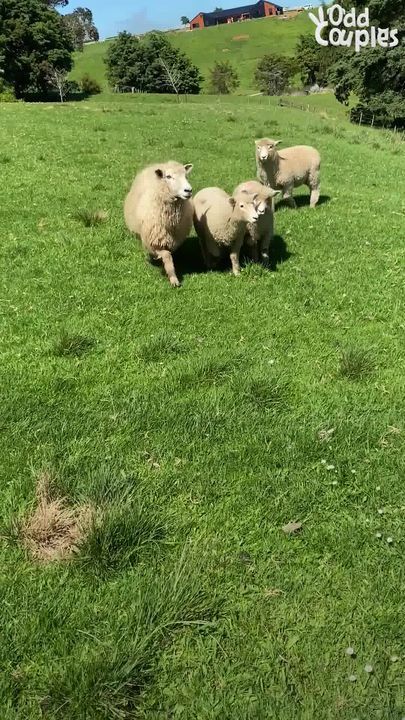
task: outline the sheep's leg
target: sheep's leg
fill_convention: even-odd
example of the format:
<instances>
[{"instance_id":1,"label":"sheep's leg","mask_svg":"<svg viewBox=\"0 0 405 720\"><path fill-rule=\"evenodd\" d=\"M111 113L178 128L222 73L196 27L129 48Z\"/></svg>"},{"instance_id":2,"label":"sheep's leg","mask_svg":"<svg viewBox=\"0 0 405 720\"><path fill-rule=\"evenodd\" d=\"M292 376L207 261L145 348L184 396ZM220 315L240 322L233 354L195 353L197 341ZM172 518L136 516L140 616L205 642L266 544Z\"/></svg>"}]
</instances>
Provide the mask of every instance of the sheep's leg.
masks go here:
<instances>
[{"instance_id":1,"label":"sheep's leg","mask_svg":"<svg viewBox=\"0 0 405 720\"><path fill-rule=\"evenodd\" d=\"M235 276L240 276L240 262L239 258L241 249L243 242L243 238L236 241L233 245L231 250L230 257L232 265L232 271Z\"/></svg>"},{"instance_id":2,"label":"sheep's leg","mask_svg":"<svg viewBox=\"0 0 405 720\"><path fill-rule=\"evenodd\" d=\"M251 259L254 263L258 263L259 259L258 246L257 240L250 234L246 234L245 241L247 246L249 250L249 255Z\"/></svg>"},{"instance_id":3,"label":"sheep's leg","mask_svg":"<svg viewBox=\"0 0 405 720\"><path fill-rule=\"evenodd\" d=\"M271 240L271 235L272 234L268 233L262 238L261 243L261 258L262 262L265 267L268 267L270 262L269 257L269 252Z\"/></svg>"},{"instance_id":4,"label":"sheep's leg","mask_svg":"<svg viewBox=\"0 0 405 720\"><path fill-rule=\"evenodd\" d=\"M171 252L166 250L157 251L156 255L158 259L162 260L164 268L169 280L172 287L180 287L180 283L177 277Z\"/></svg>"},{"instance_id":5,"label":"sheep's leg","mask_svg":"<svg viewBox=\"0 0 405 720\"><path fill-rule=\"evenodd\" d=\"M291 208L297 208L296 203L292 195L293 191L293 186L289 186L284 189L283 193L283 197Z\"/></svg>"},{"instance_id":6,"label":"sheep's leg","mask_svg":"<svg viewBox=\"0 0 405 720\"><path fill-rule=\"evenodd\" d=\"M310 206L313 210L315 208L319 200L320 194L320 190L319 186L315 187L312 187L311 190L310 202Z\"/></svg>"}]
</instances>

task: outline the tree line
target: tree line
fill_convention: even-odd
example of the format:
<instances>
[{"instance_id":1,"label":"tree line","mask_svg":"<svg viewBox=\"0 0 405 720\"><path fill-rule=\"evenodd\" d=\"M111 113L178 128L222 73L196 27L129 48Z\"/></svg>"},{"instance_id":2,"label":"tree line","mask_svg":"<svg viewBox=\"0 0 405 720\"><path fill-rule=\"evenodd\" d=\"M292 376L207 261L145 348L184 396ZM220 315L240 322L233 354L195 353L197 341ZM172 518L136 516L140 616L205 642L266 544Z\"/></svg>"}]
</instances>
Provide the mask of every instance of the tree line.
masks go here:
<instances>
[{"instance_id":1,"label":"tree line","mask_svg":"<svg viewBox=\"0 0 405 720\"><path fill-rule=\"evenodd\" d=\"M51 90L56 90L61 100L70 90L78 90L85 95L101 90L96 82L87 76L83 76L80 87L68 82L67 77L73 65L73 51L82 50L85 42L99 39L98 31L94 23L92 12L88 8L80 7L69 13L62 15L57 11L57 7L65 7L69 0L0 0L0 98L14 96L18 99L31 98L45 99Z\"/></svg>"}]
</instances>

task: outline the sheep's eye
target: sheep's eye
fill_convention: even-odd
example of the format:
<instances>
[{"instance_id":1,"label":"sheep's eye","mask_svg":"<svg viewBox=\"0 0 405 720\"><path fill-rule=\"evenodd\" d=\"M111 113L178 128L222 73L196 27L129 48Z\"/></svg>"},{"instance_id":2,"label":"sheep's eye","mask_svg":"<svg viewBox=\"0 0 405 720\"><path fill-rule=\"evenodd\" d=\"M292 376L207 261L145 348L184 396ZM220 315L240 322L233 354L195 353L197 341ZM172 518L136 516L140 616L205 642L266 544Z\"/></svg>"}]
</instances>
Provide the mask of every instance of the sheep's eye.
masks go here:
<instances>
[{"instance_id":1,"label":"sheep's eye","mask_svg":"<svg viewBox=\"0 0 405 720\"><path fill-rule=\"evenodd\" d=\"M242 202L240 205L241 208L244 208L244 204Z\"/></svg>"},{"instance_id":2,"label":"sheep's eye","mask_svg":"<svg viewBox=\"0 0 405 720\"><path fill-rule=\"evenodd\" d=\"M168 179L173 179L173 177L171 175L167 174L166 177Z\"/></svg>"}]
</instances>

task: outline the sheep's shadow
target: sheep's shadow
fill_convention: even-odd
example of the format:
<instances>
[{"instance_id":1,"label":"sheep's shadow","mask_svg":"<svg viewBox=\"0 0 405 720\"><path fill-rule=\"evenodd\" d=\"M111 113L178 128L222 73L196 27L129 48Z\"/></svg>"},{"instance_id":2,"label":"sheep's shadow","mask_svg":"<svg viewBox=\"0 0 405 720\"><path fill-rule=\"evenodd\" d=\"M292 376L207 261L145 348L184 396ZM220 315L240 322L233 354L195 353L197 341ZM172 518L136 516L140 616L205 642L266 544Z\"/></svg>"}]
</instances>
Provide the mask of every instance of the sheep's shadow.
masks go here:
<instances>
[{"instance_id":1,"label":"sheep's shadow","mask_svg":"<svg viewBox=\"0 0 405 720\"><path fill-rule=\"evenodd\" d=\"M174 254L174 261L178 278L181 282L187 275L204 274L209 272L222 273L229 273L231 269L231 265L229 257L225 255L219 259L215 267L208 270L205 264L199 240L197 236L190 236ZM270 246L269 253L269 264L266 269L270 272L276 272L278 267L289 259L292 255L289 251L284 238L279 235L275 235ZM252 261L247 251L244 248L241 253L241 265L245 266Z\"/></svg>"},{"instance_id":2,"label":"sheep's shadow","mask_svg":"<svg viewBox=\"0 0 405 720\"><path fill-rule=\"evenodd\" d=\"M294 199L298 208L309 207L310 205L310 196L306 194L302 194L294 196ZM332 198L328 195L321 195L317 203L317 207L329 203ZM291 209L287 200L281 200L276 203L276 210L287 207Z\"/></svg>"}]
</instances>

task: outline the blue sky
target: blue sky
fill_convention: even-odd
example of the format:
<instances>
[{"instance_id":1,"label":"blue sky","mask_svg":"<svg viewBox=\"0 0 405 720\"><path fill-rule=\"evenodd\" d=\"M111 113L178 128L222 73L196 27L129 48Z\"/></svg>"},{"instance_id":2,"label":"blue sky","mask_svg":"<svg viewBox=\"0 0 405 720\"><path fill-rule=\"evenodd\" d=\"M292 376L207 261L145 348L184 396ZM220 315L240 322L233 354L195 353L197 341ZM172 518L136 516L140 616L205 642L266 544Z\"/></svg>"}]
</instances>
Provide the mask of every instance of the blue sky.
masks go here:
<instances>
[{"instance_id":1,"label":"blue sky","mask_svg":"<svg viewBox=\"0 0 405 720\"><path fill-rule=\"evenodd\" d=\"M246 4L253 0L156 0L147 2L146 0L89 0L71 0L64 12L68 12L80 6L88 7L92 10L95 22L102 38L114 35L123 30L127 30L136 33L141 33L153 29L166 29L180 26L180 17L185 15L191 18L201 11L209 12L217 6L225 9ZM299 0L276 0L285 7L292 7L299 4Z\"/></svg>"}]
</instances>

